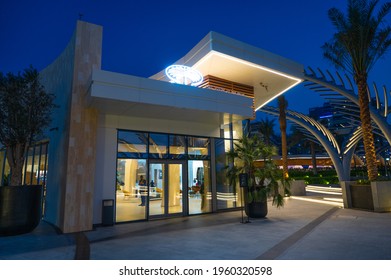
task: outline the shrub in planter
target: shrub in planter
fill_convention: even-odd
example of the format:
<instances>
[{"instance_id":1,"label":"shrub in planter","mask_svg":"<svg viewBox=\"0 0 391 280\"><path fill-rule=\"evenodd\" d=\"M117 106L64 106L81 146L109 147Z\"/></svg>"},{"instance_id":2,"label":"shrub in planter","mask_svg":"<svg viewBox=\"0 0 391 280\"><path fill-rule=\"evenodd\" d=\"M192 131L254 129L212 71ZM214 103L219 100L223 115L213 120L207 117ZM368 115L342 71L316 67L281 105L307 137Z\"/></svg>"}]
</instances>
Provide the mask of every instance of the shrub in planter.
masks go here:
<instances>
[{"instance_id":1,"label":"shrub in planter","mask_svg":"<svg viewBox=\"0 0 391 280\"><path fill-rule=\"evenodd\" d=\"M6 149L6 155L8 163L10 167L10 177L7 182L11 187L22 186L23 168L25 160L26 152L30 145L43 138L43 133L50 123L52 111L54 107L54 95L47 93L39 80L39 71L31 67L16 75L11 73L6 74L0 73L0 145ZM25 191L10 188L9 191L4 192L2 199L8 201L7 195L14 197L14 191L20 194ZM5 215L5 213L12 215L12 209L7 209L3 204L2 208L1 219L8 219ZM25 192L32 194L31 189ZM32 201L40 202L32 197ZM18 224L21 220L15 220ZM27 206L25 211L29 211ZM20 233L20 231L15 232Z\"/></svg>"},{"instance_id":2,"label":"shrub in planter","mask_svg":"<svg viewBox=\"0 0 391 280\"><path fill-rule=\"evenodd\" d=\"M228 153L229 164L226 167L229 180L231 186L235 186L240 174L247 174L248 181L245 190L245 206L246 214L250 217L259 218L267 216L267 199L272 197L272 206L281 207L284 205L284 196L289 194L289 181L282 176L282 172L272 160L272 156L277 153L276 147L264 144L257 136L244 136L234 144L234 150ZM255 161L259 159L264 159L264 167L255 167Z\"/></svg>"}]
</instances>

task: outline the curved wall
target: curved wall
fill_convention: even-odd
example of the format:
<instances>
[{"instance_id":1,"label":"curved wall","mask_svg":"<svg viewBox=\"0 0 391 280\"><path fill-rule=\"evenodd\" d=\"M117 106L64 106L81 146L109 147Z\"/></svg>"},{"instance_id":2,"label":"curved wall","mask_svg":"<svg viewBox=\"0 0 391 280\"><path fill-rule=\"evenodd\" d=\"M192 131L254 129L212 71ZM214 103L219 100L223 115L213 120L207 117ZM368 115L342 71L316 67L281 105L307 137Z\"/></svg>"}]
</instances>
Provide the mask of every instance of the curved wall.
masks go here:
<instances>
[{"instance_id":1,"label":"curved wall","mask_svg":"<svg viewBox=\"0 0 391 280\"><path fill-rule=\"evenodd\" d=\"M101 65L102 35L102 27L78 20L75 33L64 51L54 62L41 72L42 82L48 90L56 95L56 103L60 106L56 110L49 136L50 140L48 181L47 186L47 202L45 219L57 226L64 233L92 230L95 162L97 115L96 109L89 108L86 102L86 95L91 83L91 76L93 69L100 69Z\"/></svg>"}]
</instances>

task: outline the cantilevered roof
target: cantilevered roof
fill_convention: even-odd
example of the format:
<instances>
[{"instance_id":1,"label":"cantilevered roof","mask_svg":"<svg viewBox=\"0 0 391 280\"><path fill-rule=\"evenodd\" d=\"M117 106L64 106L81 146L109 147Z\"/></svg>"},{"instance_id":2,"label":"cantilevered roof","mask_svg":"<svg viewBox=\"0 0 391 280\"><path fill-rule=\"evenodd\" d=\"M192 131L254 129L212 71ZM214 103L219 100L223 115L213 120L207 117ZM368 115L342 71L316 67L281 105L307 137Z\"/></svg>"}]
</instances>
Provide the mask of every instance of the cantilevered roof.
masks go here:
<instances>
[{"instance_id":1,"label":"cantilevered roof","mask_svg":"<svg viewBox=\"0 0 391 280\"><path fill-rule=\"evenodd\" d=\"M303 80L303 66L293 61L264 50L236 40L215 32L209 32L188 54L174 63L188 66L198 70L204 76L210 75L235 82L248 85L254 87L254 92L255 96L254 101L255 109L258 109L286 91L295 86ZM163 70L149 78L165 81L170 81Z\"/></svg>"}]
</instances>

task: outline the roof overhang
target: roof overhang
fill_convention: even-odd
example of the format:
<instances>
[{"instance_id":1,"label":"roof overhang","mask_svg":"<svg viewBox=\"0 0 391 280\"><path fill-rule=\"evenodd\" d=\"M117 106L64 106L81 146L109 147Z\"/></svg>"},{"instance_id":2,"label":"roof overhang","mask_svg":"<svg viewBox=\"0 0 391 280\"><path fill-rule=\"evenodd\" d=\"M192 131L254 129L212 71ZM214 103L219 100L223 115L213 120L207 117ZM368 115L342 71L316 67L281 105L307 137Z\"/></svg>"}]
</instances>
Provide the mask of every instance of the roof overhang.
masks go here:
<instances>
[{"instance_id":1,"label":"roof overhang","mask_svg":"<svg viewBox=\"0 0 391 280\"><path fill-rule=\"evenodd\" d=\"M254 87L254 105L256 110L303 81L303 66L290 60L261 49L233 39L215 32L210 32L207 36L202 39L189 53L175 63L185 65L197 70L204 76L211 75L238 83L249 85ZM149 78L166 81L170 81L163 70Z\"/></svg>"},{"instance_id":2,"label":"roof overhang","mask_svg":"<svg viewBox=\"0 0 391 280\"><path fill-rule=\"evenodd\" d=\"M252 99L247 97L223 92L177 84L169 83L152 79L139 77L95 69L92 74L91 86L86 97L89 106L99 109L100 112L107 114L130 116L142 118L176 120L201 123L218 126L232 122L247 119L253 117Z\"/></svg>"}]
</instances>

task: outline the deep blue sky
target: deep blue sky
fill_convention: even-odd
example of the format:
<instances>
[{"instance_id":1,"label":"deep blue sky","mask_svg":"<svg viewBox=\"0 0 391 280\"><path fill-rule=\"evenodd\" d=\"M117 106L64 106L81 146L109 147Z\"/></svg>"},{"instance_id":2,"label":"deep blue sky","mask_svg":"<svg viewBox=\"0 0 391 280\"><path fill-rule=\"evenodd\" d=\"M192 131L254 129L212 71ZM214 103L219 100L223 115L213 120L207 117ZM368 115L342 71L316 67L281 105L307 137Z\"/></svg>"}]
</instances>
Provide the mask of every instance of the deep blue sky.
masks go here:
<instances>
[{"instance_id":1,"label":"deep blue sky","mask_svg":"<svg viewBox=\"0 0 391 280\"><path fill-rule=\"evenodd\" d=\"M64 49L73 33L79 14L83 14L83 20L103 26L103 47L102 68L106 70L147 77L160 71L184 55L211 30L215 31L272 52L313 68L334 69L322 56L321 45L330 39L334 31L327 15L328 8L335 7L345 11L346 0L274 0L220 0L168 1L74 0L36 0L32 1L10 0L0 0L0 72L16 72L32 65L40 71L52 62ZM320 106L325 101L314 93L300 87L286 94L290 109L306 113L309 107ZM378 62L370 77L380 86L384 85L391 88L391 52L383 60Z\"/></svg>"}]
</instances>

